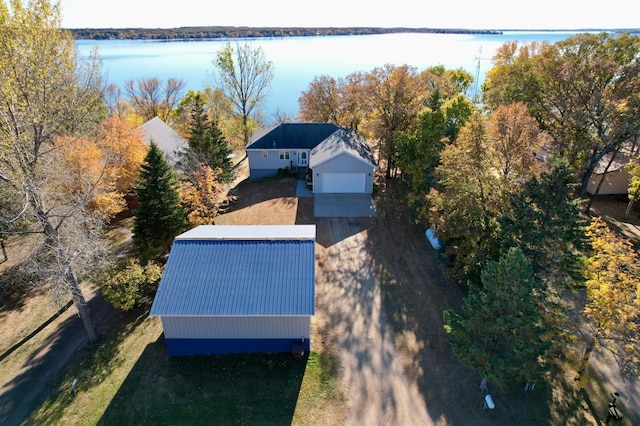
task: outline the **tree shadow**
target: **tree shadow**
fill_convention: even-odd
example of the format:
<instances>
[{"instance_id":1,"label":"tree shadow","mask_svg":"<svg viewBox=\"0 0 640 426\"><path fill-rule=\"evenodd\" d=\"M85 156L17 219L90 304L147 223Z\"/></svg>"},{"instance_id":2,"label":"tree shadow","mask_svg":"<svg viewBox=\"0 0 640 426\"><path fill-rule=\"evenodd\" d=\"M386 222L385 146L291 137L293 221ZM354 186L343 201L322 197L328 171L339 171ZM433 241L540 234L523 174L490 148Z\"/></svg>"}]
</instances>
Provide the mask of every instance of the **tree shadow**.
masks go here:
<instances>
[{"instance_id":1,"label":"tree shadow","mask_svg":"<svg viewBox=\"0 0 640 426\"><path fill-rule=\"evenodd\" d=\"M39 347L35 349L15 376L0 389L0 424L19 424L30 415L35 407L50 405L54 403L64 405L70 403L72 397L67 394L68 399L57 400L57 393L65 386L69 386L73 377L78 379L82 386L91 387L106 377L113 370L105 367L113 364L104 361L118 356L118 346L125 336L146 317L146 312L122 313L106 303L99 293L87 302L94 318L98 332L102 339L97 346L87 346L86 336L82 322L78 316L74 315L59 323L56 332L52 333ZM45 409L42 424L51 424L64 411L55 409L49 411ZM82 366L74 371L60 375L67 365L74 365L74 358L84 360Z\"/></svg>"},{"instance_id":2,"label":"tree shadow","mask_svg":"<svg viewBox=\"0 0 640 426\"><path fill-rule=\"evenodd\" d=\"M234 212L267 201L279 198L296 198L296 178L293 176L286 175L280 176L269 177L258 180L252 181L247 178L239 183L228 193L235 198L229 205L226 213Z\"/></svg>"},{"instance_id":3,"label":"tree shadow","mask_svg":"<svg viewBox=\"0 0 640 426\"><path fill-rule=\"evenodd\" d=\"M501 392L490 386L490 392L495 403L495 409L484 410L484 393L479 389L480 377L457 359L451 348L444 328L443 311L447 309L459 309L467 289L447 276L445 268L437 252L432 249L424 235L424 229L406 210L406 196L400 183L389 186L379 198L377 206L378 218L369 235L367 251L371 254L373 268L381 289L384 312L395 343L403 355L405 373L417 385L431 421L456 425L471 425L509 424L528 425L551 424L587 424L580 394L565 383L559 383L556 375L542 383L537 383L534 391L524 392L524 385L515 385Z\"/></svg>"},{"instance_id":4,"label":"tree shadow","mask_svg":"<svg viewBox=\"0 0 640 426\"><path fill-rule=\"evenodd\" d=\"M168 357L163 334L155 342L147 346L104 413L99 424L120 425L130 425L133 418L137 424L187 424L192 425L229 424L291 424L307 362L307 356L298 359L289 354L245 354L173 357Z\"/></svg>"}]
</instances>

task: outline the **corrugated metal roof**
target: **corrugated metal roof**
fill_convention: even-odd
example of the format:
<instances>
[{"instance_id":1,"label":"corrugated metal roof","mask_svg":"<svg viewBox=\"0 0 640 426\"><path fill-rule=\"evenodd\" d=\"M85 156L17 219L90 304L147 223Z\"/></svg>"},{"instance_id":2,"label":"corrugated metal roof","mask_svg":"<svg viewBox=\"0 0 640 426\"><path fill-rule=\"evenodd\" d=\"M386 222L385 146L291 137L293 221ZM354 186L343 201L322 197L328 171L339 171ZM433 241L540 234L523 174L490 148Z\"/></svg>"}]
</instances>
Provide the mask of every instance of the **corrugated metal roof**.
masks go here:
<instances>
[{"instance_id":1,"label":"corrugated metal roof","mask_svg":"<svg viewBox=\"0 0 640 426\"><path fill-rule=\"evenodd\" d=\"M255 241L227 240L177 239L174 243L150 312L151 316L270 316L274 315L307 316L314 314L315 298L315 280L314 275L315 249L313 240L261 240Z\"/></svg>"},{"instance_id":2,"label":"corrugated metal roof","mask_svg":"<svg viewBox=\"0 0 640 426\"><path fill-rule=\"evenodd\" d=\"M232 225L228 226L220 225L201 225L186 232L176 237L176 240L183 240L187 239L198 240L304 240L315 239L315 225Z\"/></svg>"}]
</instances>

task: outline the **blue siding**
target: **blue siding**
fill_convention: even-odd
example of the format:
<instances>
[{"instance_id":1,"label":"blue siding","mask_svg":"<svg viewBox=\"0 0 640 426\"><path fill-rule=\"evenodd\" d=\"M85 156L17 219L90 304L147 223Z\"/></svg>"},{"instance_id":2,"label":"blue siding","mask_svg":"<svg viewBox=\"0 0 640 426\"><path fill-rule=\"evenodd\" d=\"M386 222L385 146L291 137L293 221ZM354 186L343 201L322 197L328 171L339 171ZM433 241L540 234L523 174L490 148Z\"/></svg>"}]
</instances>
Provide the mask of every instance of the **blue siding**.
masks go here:
<instances>
[{"instance_id":1,"label":"blue siding","mask_svg":"<svg viewBox=\"0 0 640 426\"><path fill-rule=\"evenodd\" d=\"M261 352L290 352L292 343L302 341L299 339L166 339L166 343L169 356L175 356L240 353ZM310 339L304 339L305 350L310 351Z\"/></svg>"}]
</instances>

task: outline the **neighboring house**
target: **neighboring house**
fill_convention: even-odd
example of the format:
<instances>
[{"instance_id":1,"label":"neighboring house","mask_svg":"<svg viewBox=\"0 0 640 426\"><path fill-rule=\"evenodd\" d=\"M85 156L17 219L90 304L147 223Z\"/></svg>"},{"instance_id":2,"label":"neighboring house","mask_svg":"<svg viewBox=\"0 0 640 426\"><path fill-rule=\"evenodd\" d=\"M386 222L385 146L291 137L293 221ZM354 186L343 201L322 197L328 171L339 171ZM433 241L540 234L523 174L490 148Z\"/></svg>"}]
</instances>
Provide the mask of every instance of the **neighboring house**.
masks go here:
<instances>
[{"instance_id":1,"label":"neighboring house","mask_svg":"<svg viewBox=\"0 0 640 426\"><path fill-rule=\"evenodd\" d=\"M609 167L604 178L605 179L598 193L600 195L627 195L631 178L631 175L626 171L625 166L630 162L630 157L621 153L617 153L613 162ZM591 195L595 194L597 188L602 178L605 173L605 169L611 160L611 154L608 154L600 161L591 176L588 183L586 191Z\"/></svg>"},{"instance_id":2,"label":"neighboring house","mask_svg":"<svg viewBox=\"0 0 640 426\"><path fill-rule=\"evenodd\" d=\"M176 166L188 144L189 143L174 130L157 116L139 127L143 132L143 137L147 144L154 142L164 154L165 158L170 165Z\"/></svg>"},{"instance_id":3,"label":"neighboring house","mask_svg":"<svg viewBox=\"0 0 640 426\"><path fill-rule=\"evenodd\" d=\"M168 352L170 356L182 355L256 352L287 352L301 343L307 352L310 348L310 322L315 310L315 225L224 226L220 225L202 225L176 237L149 314L161 318Z\"/></svg>"},{"instance_id":4,"label":"neighboring house","mask_svg":"<svg viewBox=\"0 0 640 426\"><path fill-rule=\"evenodd\" d=\"M277 174L279 170L303 169L308 171L312 181L312 189L315 194L330 193L373 193L373 177L376 164L370 148L363 136L354 130L328 123L285 123L257 132L246 148L250 172L250 179L254 180Z\"/></svg>"}]
</instances>

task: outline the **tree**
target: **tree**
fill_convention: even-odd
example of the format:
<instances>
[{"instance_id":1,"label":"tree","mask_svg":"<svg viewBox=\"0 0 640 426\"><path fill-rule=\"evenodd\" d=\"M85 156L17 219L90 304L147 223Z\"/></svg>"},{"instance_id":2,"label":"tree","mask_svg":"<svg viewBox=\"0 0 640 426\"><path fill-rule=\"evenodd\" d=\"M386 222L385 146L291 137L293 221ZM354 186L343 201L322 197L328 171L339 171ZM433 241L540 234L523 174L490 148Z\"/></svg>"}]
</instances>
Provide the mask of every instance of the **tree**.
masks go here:
<instances>
[{"instance_id":1,"label":"tree","mask_svg":"<svg viewBox=\"0 0 640 426\"><path fill-rule=\"evenodd\" d=\"M135 81L131 80L125 81L124 88L135 111L145 122L152 119L156 116L167 122L171 113L175 107L186 84L183 80L175 78L169 78L164 84L156 77L152 78Z\"/></svg>"},{"instance_id":2,"label":"tree","mask_svg":"<svg viewBox=\"0 0 640 426\"><path fill-rule=\"evenodd\" d=\"M497 240L499 229L498 217L507 208L506 195L501 189L499 180L494 172L487 135L486 120L478 111L461 130L456 142L448 145L441 152L440 163L435 172L438 181L436 186L432 188L427 198L429 209L428 215L430 224L434 227L445 246L445 251L453 260L451 271L455 277L466 279L476 279L482 267L490 260L496 259L500 252Z\"/></svg>"},{"instance_id":3,"label":"tree","mask_svg":"<svg viewBox=\"0 0 640 426\"><path fill-rule=\"evenodd\" d=\"M367 125L374 137L378 142L378 148L381 157L386 160L386 174L387 178L391 177L391 171L394 167L394 158L397 153L393 135L399 131L408 131L413 124L419 112L424 105L425 94L418 78L416 69L407 65L397 67L388 64L383 67L374 69L365 76L364 85L366 100L366 107L368 111Z\"/></svg>"},{"instance_id":4,"label":"tree","mask_svg":"<svg viewBox=\"0 0 640 426\"><path fill-rule=\"evenodd\" d=\"M487 129L489 141L494 159L493 164L502 181L502 186L514 187L529 179L537 169L537 160L534 154L542 147L547 140L546 135L540 131L534 118L529 115L525 104L517 102L506 106L502 105L497 107L490 116Z\"/></svg>"},{"instance_id":5,"label":"tree","mask_svg":"<svg viewBox=\"0 0 640 426\"><path fill-rule=\"evenodd\" d=\"M139 207L134 212L135 217L133 227L134 247L145 257L151 258L168 252L175 236L184 230L186 225L186 214L181 204L176 177L171 167L166 161L161 150L152 142L139 174L134 193L135 198L139 201Z\"/></svg>"},{"instance_id":6,"label":"tree","mask_svg":"<svg viewBox=\"0 0 640 426\"><path fill-rule=\"evenodd\" d=\"M546 332L542 324L539 308L542 299L540 290L533 277L531 266L518 248L512 248L497 261L492 262L483 269L481 276L482 287L476 285L470 286L469 295L465 298L460 312L449 310L444 311L445 329L451 336L451 343L456 356L464 363L478 372L502 390L510 380L531 383L539 379L545 368L545 356L550 346L545 336Z\"/></svg>"},{"instance_id":7,"label":"tree","mask_svg":"<svg viewBox=\"0 0 640 426\"><path fill-rule=\"evenodd\" d=\"M530 114L538 120L540 127L551 135L554 141L553 154L567 157L581 183L580 196L584 197L589 180L595 168L606 155L615 153L626 144L637 139L640 132L640 81L637 77L640 72L640 63L637 59L640 52L640 37L628 34L610 35L606 33L594 34L584 33L553 44L523 47L518 57L515 45L503 50L504 59L497 63L497 69L489 73L487 87L487 100L494 106L519 101L528 103Z\"/></svg>"},{"instance_id":8,"label":"tree","mask_svg":"<svg viewBox=\"0 0 640 426\"><path fill-rule=\"evenodd\" d=\"M149 262L143 267L137 259L130 259L110 269L101 290L105 298L112 306L126 311L135 307L143 297L149 288L153 287L160 279L162 275L162 269L160 265L155 262Z\"/></svg>"},{"instance_id":9,"label":"tree","mask_svg":"<svg viewBox=\"0 0 640 426\"><path fill-rule=\"evenodd\" d=\"M629 162L625 168L631 176L629 186L628 192L629 202L625 211L624 218L628 219L629 216L634 203L640 198L640 162L635 160Z\"/></svg>"},{"instance_id":10,"label":"tree","mask_svg":"<svg viewBox=\"0 0 640 426\"><path fill-rule=\"evenodd\" d=\"M299 116L302 121L321 123L326 122L341 125L342 117L340 104L341 102L340 87L335 78L325 75L316 77L309 83L308 91L303 91L299 99Z\"/></svg>"},{"instance_id":11,"label":"tree","mask_svg":"<svg viewBox=\"0 0 640 426\"><path fill-rule=\"evenodd\" d=\"M590 342L587 346L584 359L585 365L592 349L602 347L607 349L617 356L618 360L624 371L637 376L640 371L640 260L637 252L629 241L619 237L609 229L602 219L594 217L588 229L588 235L593 252L589 257L587 264L587 301L584 312L590 320L593 328Z\"/></svg>"},{"instance_id":12,"label":"tree","mask_svg":"<svg viewBox=\"0 0 640 426\"><path fill-rule=\"evenodd\" d=\"M95 260L100 258L102 218L87 211L87 202L93 198L91 193L69 198L58 192L55 183L66 176L55 137L65 134L78 134L95 128L99 115L104 112L100 99L100 62L95 54L84 60L80 58L72 34L60 29L61 17L59 5L43 0L30 1L26 7L20 0L13 0L7 5L0 1L0 165L0 186L10 190L15 197L14 202L21 205L14 209L27 224L29 232L39 233L43 236L32 257L34 266L32 278L36 282L49 284L54 296L71 297L82 320L89 342L95 342L98 338L90 311L80 287L80 280L84 273L93 269ZM98 186L89 186L90 192L95 191Z\"/></svg>"},{"instance_id":13,"label":"tree","mask_svg":"<svg viewBox=\"0 0 640 426\"><path fill-rule=\"evenodd\" d=\"M259 121L257 116L259 107L268 94L271 82L274 76L273 63L267 59L261 47L253 47L248 44L236 44L234 48L229 42L225 48L218 52L213 61L214 66L217 71L217 80L222 91L234 108L234 114L241 124L244 145L247 145L254 130L255 124Z\"/></svg>"},{"instance_id":14,"label":"tree","mask_svg":"<svg viewBox=\"0 0 640 426\"><path fill-rule=\"evenodd\" d=\"M220 170L216 177L222 182L228 183L233 180L234 174L233 165L231 161L231 157L232 152L227 142L215 121L210 120L205 110L200 96L196 96L194 103L190 112L190 121L188 142L189 146L185 157L189 164L186 170L194 170L199 164L203 162L214 170Z\"/></svg>"},{"instance_id":15,"label":"tree","mask_svg":"<svg viewBox=\"0 0 640 426\"><path fill-rule=\"evenodd\" d=\"M582 273L583 259L580 253L584 250L585 236L584 223L580 216L581 201L575 197L575 186L572 172L566 160L560 159L552 161L548 170L541 173L539 177L535 176L526 182L522 190L515 192L511 198L510 207L500 220L505 247L519 247L532 265L536 278L550 282L566 283L579 280Z\"/></svg>"},{"instance_id":16,"label":"tree","mask_svg":"<svg viewBox=\"0 0 640 426\"><path fill-rule=\"evenodd\" d=\"M181 198L187 212L187 220L191 226L196 226L206 224L215 224L215 219L218 215L223 207L229 199L224 192L219 177L222 171L218 168L214 169L200 162L194 173L193 182L184 180L181 184Z\"/></svg>"}]
</instances>

